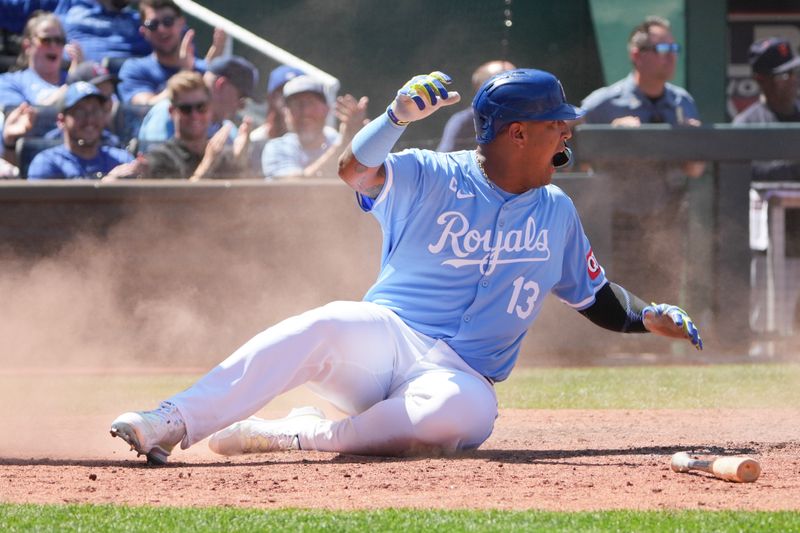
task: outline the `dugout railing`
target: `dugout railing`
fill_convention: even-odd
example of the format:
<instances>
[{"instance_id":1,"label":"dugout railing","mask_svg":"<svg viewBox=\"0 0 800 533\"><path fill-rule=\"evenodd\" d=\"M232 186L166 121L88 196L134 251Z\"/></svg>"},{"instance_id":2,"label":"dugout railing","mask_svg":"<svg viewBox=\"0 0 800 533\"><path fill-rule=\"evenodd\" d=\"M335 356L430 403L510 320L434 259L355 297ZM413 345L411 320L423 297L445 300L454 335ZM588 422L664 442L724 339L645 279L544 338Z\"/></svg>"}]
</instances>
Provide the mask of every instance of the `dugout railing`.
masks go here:
<instances>
[{"instance_id":1,"label":"dugout railing","mask_svg":"<svg viewBox=\"0 0 800 533\"><path fill-rule=\"evenodd\" d=\"M580 161L590 163L607 163L624 164L627 160L673 162L700 160L708 163L705 177L690 185L690 227L699 231L689 231L691 261L705 262L705 272L688 281L688 292L704 292L707 306L713 321L713 334L718 343L739 351L754 341L748 318L750 311L750 273L749 216L752 169L751 162L755 160L800 160L797 150L800 145L800 124L784 124L735 127L729 124L713 124L698 128L686 127L676 128L665 125L644 125L639 128L618 128L605 125L583 125L576 128L573 142ZM769 281L768 329L784 335L791 334L796 302L786 301L787 274L783 255L771 247L768 254ZM613 188L614 176L607 176ZM703 308L703 302L690 302Z\"/></svg>"}]
</instances>

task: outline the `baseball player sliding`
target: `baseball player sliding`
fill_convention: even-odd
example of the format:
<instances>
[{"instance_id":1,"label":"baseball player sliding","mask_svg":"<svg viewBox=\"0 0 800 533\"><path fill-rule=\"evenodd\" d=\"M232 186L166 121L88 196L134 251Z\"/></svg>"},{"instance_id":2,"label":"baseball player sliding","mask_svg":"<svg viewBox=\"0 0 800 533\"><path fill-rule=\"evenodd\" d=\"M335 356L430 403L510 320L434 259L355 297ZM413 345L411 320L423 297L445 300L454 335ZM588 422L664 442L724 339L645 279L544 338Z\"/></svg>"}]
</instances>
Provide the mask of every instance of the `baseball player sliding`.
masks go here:
<instances>
[{"instance_id":1,"label":"baseball player sliding","mask_svg":"<svg viewBox=\"0 0 800 533\"><path fill-rule=\"evenodd\" d=\"M498 412L494 384L507 378L517 359L520 344L550 292L601 327L622 332L649 332L687 339L700 350L703 344L689 316L679 308L668 304L650 305L609 281L595 257L572 201L551 182L555 168L569 162L570 121L580 118L584 111L567 103L560 81L547 72L522 68L494 76L479 89L473 101L478 149L448 153L414 149L389 153L408 125L460 100L459 94L447 90L451 78L440 72L414 77L400 89L386 111L357 133L339 161L339 176L356 191L359 206L376 217L384 234L380 275L361 302L337 301L278 323L254 337L192 386L165 401L156 410L125 413L112 422L111 434L122 438L152 463L164 463L176 443L186 448L208 436L211 450L226 455L295 449L382 455L405 455L434 450L448 452L479 447L490 435ZM271 421L250 417L274 397L305 383L350 417L333 422L315 408L296 409L283 419Z\"/></svg>"}]
</instances>

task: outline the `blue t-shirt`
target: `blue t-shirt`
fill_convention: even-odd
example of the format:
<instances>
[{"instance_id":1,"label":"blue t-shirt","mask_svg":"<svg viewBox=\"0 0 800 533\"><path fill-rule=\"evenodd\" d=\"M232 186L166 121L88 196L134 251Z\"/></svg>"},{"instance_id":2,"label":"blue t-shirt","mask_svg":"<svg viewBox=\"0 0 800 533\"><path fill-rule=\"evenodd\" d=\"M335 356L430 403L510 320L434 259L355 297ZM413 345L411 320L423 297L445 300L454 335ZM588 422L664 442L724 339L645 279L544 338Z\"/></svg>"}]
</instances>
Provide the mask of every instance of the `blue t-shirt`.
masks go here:
<instances>
[{"instance_id":1,"label":"blue t-shirt","mask_svg":"<svg viewBox=\"0 0 800 533\"><path fill-rule=\"evenodd\" d=\"M544 296L551 292L574 309L582 310L595 302L595 293L606 281L604 271L596 261L571 199L554 184L533 189L519 195L501 194L486 181L477 165L474 151L443 153L415 149L389 155L386 161L386 181L380 194L374 201L359 195L360 205L376 217L384 233L380 275L363 299L390 308L412 328L434 338L446 341L475 371L496 381L506 379L516 362L521 341L541 309Z\"/></svg>"},{"instance_id":2,"label":"blue t-shirt","mask_svg":"<svg viewBox=\"0 0 800 533\"><path fill-rule=\"evenodd\" d=\"M122 147L122 143L119 137L107 129L104 129L101 133L101 141L103 145L118 147ZM63 139L63 130L57 127L45 132L44 138L49 139L58 140Z\"/></svg>"},{"instance_id":3,"label":"blue t-shirt","mask_svg":"<svg viewBox=\"0 0 800 533\"><path fill-rule=\"evenodd\" d=\"M175 131L174 124L169 113L170 102L167 100L161 100L152 106L145 116L139 129L138 138L140 142L145 143L163 142L174 137ZM215 122L209 125L208 134L209 138L215 134L222 126L230 121L225 120L221 123ZM237 128L232 126L229 141L230 143L235 139L237 132Z\"/></svg>"},{"instance_id":4,"label":"blue t-shirt","mask_svg":"<svg viewBox=\"0 0 800 533\"><path fill-rule=\"evenodd\" d=\"M28 69L0 74L0 106L4 107L10 105L17 106L25 102L34 105L41 104L64 84L67 76L67 72L61 72L59 84L52 84L44 80L32 69Z\"/></svg>"},{"instance_id":5,"label":"blue t-shirt","mask_svg":"<svg viewBox=\"0 0 800 533\"><path fill-rule=\"evenodd\" d=\"M33 159L28 170L28 180L53 179L99 179L120 164L132 161L133 157L130 153L123 149L107 146L101 146L96 157L90 160L83 159L70 152L64 144L45 150L36 155Z\"/></svg>"},{"instance_id":6,"label":"blue t-shirt","mask_svg":"<svg viewBox=\"0 0 800 533\"><path fill-rule=\"evenodd\" d=\"M119 79L118 92L123 102L130 102L133 96L139 93L159 93L165 88L167 80L181 69L174 67L167 67L158 62L155 53L139 58L132 58L124 62L119 72ZM199 72L205 72L206 67L204 59L195 58L195 70Z\"/></svg>"},{"instance_id":7,"label":"blue t-shirt","mask_svg":"<svg viewBox=\"0 0 800 533\"><path fill-rule=\"evenodd\" d=\"M459 111L450 117L445 125L440 142L435 151L445 152L469 149L473 149L477 143L472 107Z\"/></svg>"},{"instance_id":8,"label":"blue t-shirt","mask_svg":"<svg viewBox=\"0 0 800 533\"><path fill-rule=\"evenodd\" d=\"M85 60L100 62L105 57L124 57L143 56L151 53L151 47L138 30L141 24L138 12L131 8L126 8L119 12L107 11L100 3L76 4L61 18L69 41L78 41L83 51Z\"/></svg>"},{"instance_id":9,"label":"blue t-shirt","mask_svg":"<svg viewBox=\"0 0 800 533\"><path fill-rule=\"evenodd\" d=\"M585 122L592 124L609 124L615 119L627 116L636 116L644 123L666 123L674 125L684 124L689 118L699 119L699 114L694 101L690 94L684 89L669 83L665 84L664 96L654 102L641 92L631 73L626 77L607 87L603 87L594 91L583 100L580 106L586 111Z\"/></svg>"},{"instance_id":10,"label":"blue t-shirt","mask_svg":"<svg viewBox=\"0 0 800 533\"><path fill-rule=\"evenodd\" d=\"M265 178L270 179L301 175L304 169L322 155L333 144L339 140L339 134L337 130L326 126L323 133L326 140L325 144L315 149L310 150L304 149L296 133L289 132L280 137L273 139L266 143L262 153L262 171Z\"/></svg>"},{"instance_id":11,"label":"blue t-shirt","mask_svg":"<svg viewBox=\"0 0 800 533\"><path fill-rule=\"evenodd\" d=\"M90 2L93 0L0 0L0 28L19 34L23 33L25 24L32 13L37 10L49 11L58 14L65 14L72 5Z\"/></svg>"}]
</instances>

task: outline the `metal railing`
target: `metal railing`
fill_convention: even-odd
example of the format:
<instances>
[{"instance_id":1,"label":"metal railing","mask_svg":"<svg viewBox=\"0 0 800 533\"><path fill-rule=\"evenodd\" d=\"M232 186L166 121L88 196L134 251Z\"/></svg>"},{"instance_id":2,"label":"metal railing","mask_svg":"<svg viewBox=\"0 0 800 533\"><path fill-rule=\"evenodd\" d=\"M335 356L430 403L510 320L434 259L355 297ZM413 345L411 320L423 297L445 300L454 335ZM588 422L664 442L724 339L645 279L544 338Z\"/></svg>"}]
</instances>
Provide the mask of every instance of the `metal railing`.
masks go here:
<instances>
[{"instance_id":1,"label":"metal railing","mask_svg":"<svg viewBox=\"0 0 800 533\"><path fill-rule=\"evenodd\" d=\"M175 0L176 4L186 13L214 27L219 28L225 31L229 39L235 39L247 46L276 61L302 70L308 74L317 78L325 85L328 100L332 102L335 98L340 87L340 82L337 78L313 65L255 34L228 19L217 14L192 0ZM226 49L230 50L231 46L227 44Z\"/></svg>"}]
</instances>

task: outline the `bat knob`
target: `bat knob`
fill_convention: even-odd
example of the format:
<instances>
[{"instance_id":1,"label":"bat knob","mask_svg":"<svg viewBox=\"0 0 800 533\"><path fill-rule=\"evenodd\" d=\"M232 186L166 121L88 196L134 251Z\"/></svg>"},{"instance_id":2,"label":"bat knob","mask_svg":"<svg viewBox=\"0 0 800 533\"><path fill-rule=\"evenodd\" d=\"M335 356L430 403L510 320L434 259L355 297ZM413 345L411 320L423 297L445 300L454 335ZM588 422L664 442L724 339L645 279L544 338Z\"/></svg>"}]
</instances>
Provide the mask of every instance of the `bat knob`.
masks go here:
<instances>
[{"instance_id":1,"label":"bat knob","mask_svg":"<svg viewBox=\"0 0 800 533\"><path fill-rule=\"evenodd\" d=\"M676 472L685 473L690 471L689 464L691 459L689 455L685 452L677 452L672 456L671 463L671 467L672 471Z\"/></svg>"}]
</instances>

